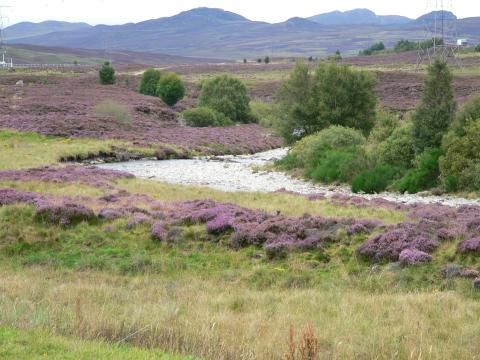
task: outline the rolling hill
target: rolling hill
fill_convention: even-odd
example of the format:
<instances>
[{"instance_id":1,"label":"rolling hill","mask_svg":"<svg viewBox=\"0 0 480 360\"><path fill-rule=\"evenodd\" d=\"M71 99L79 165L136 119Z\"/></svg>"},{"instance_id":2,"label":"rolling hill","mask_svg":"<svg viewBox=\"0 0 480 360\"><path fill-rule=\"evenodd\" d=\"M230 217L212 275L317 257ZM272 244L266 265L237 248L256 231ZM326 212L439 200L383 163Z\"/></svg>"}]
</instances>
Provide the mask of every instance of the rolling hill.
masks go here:
<instances>
[{"instance_id":1,"label":"rolling hill","mask_svg":"<svg viewBox=\"0 0 480 360\"><path fill-rule=\"evenodd\" d=\"M337 12L315 16L309 19L293 18L281 23L273 24L250 20L237 14L219 9L205 8L197 8L173 16L129 24L110 26L103 25L83 27L79 29L64 31L56 31L38 35L39 29L32 29L32 36L10 40L10 43L37 45L51 47L95 49L115 51L124 50L140 52L157 53L208 58L228 58L232 59L255 58L267 55L280 56L322 56L340 49L344 53L355 53L379 41L383 41L388 47L401 39L418 40L425 39L425 25L436 15L431 13L414 21L396 16L379 16L368 10L358 10L342 13ZM467 38L480 42L480 18L459 19L456 23L458 36ZM454 15L445 14L446 20L451 22Z\"/></svg>"},{"instance_id":2,"label":"rolling hill","mask_svg":"<svg viewBox=\"0 0 480 360\"><path fill-rule=\"evenodd\" d=\"M4 34L6 39L11 41L14 40L16 41L25 38L35 36L45 35L51 33L67 31L73 31L82 30L91 27L91 25L84 23L73 23L58 21L45 21L40 23L24 22L18 23L6 28Z\"/></svg>"}]
</instances>

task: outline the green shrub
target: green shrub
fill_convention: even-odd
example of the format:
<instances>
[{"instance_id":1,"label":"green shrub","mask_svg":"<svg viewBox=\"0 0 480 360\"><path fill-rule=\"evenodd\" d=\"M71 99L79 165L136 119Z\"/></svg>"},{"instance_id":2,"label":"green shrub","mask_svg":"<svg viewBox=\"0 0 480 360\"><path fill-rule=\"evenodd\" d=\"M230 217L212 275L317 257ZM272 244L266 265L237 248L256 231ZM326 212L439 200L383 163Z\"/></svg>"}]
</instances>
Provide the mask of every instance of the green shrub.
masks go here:
<instances>
[{"instance_id":1,"label":"green shrub","mask_svg":"<svg viewBox=\"0 0 480 360\"><path fill-rule=\"evenodd\" d=\"M114 68L111 66L110 62L106 61L104 63L99 71L99 75L100 83L103 85L111 85L115 84L116 81L115 72Z\"/></svg>"},{"instance_id":2,"label":"green shrub","mask_svg":"<svg viewBox=\"0 0 480 360\"><path fill-rule=\"evenodd\" d=\"M202 87L199 99L199 107L208 107L223 114L228 118L236 122L248 123L254 121L250 107L250 99L247 94L247 90L244 84L238 79L226 75L222 75L206 81Z\"/></svg>"},{"instance_id":3,"label":"green shrub","mask_svg":"<svg viewBox=\"0 0 480 360\"><path fill-rule=\"evenodd\" d=\"M455 114L456 108L452 86L452 75L446 62L438 60L429 67L424 86L424 91L421 102L412 115L413 129L413 133L416 143L417 154L421 153L427 148L437 148L441 146L442 138L451 125Z\"/></svg>"},{"instance_id":4,"label":"green shrub","mask_svg":"<svg viewBox=\"0 0 480 360\"><path fill-rule=\"evenodd\" d=\"M191 127L216 127L232 125L233 123L221 113L215 111L209 108L203 107L189 109L183 112L183 116L185 120L187 125Z\"/></svg>"},{"instance_id":5,"label":"green shrub","mask_svg":"<svg viewBox=\"0 0 480 360\"><path fill-rule=\"evenodd\" d=\"M406 125L398 128L383 142L379 144L376 150L377 159L379 163L405 169L410 169L413 165L413 161L415 157L415 140L412 135L412 128L410 123Z\"/></svg>"},{"instance_id":6,"label":"green shrub","mask_svg":"<svg viewBox=\"0 0 480 360\"><path fill-rule=\"evenodd\" d=\"M454 121L452 125L453 130L455 131L457 135L461 136L465 136L465 129L473 122L480 119L480 96L475 96L463 105L463 107L458 111Z\"/></svg>"},{"instance_id":7,"label":"green shrub","mask_svg":"<svg viewBox=\"0 0 480 360\"><path fill-rule=\"evenodd\" d=\"M319 131L331 125L338 125L361 130L364 134L368 134L374 125L375 121L375 110L377 102L375 91L376 79L369 73L355 70L347 66L333 63L325 64L319 64L313 77L309 72L308 66L303 63L297 63L296 67L282 86L278 93L278 98L281 105L282 118L280 123L280 132L287 142L291 142Z\"/></svg>"},{"instance_id":8,"label":"green shrub","mask_svg":"<svg viewBox=\"0 0 480 360\"><path fill-rule=\"evenodd\" d=\"M306 167L314 167L317 161L321 160L329 150L342 150L349 149L353 147L360 147L366 145L366 139L360 131L350 128L339 126L332 126L328 128L304 138L295 144L291 151L292 155L296 157L299 161L299 163Z\"/></svg>"},{"instance_id":9,"label":"green shrub","mask_svg":"<svg viewBox=\"0 0 480 360\"><path fill-rule=\"evenodd\" d=\"M365 55L367 56L372 55L378 52L385 50L386 47L385 46L383 42L379 42L364 50L359 53L361 55Z\"/></svg>"},{"instance_id":10,"label":"green shrub","mask_svg":"<svg viewBox=\"0 0 480 360\"><path fill-rule=\"evenodd\" d=\"M156 93L167 105L172 106L174 105L185 96L185 88L182 81L179 76L175 73L168 73L160 77L158 84Z\"/></svg>"},{"instance_id":11,"label":"green shrub","mask_svg":"<svg viewBox=\"0 0 480 360\"><path fill-rule=\"evenodd\" d=\"M392 184L394 180L398 178L402 172L402 170L392 166L383 164L377 166L373 169L361 173L353 179L352 184L352 191L355 193L365 193L370 194L379 193L384 191Z\"/></svg>"},{"instance_id":12,"label":"green shrub","mask_svg":"<svg viewBox=\"0 0 480 360\"><path fill-rule=\"evenodd\" d=\"M475 46L475 52L480 52L480 45L476 45L478 46Z\"/></svg>"},{"instance_id":13,"label":"green shrub","mask_svg":"<svg viewBox=\"0 0 480 360\"><path fill-rule=\"evenodd\" d=\"M439 177L440 173L439 166L439 159L443 152L441 149L436 148L432 149L428 149L417 158L416 163L416 167L412 170L402 179L395 184L395 189L400 192L416 193L425 190L427 190L439 185Z\"/></svg>"},{"instance_id":14,"label":"green shrub","mask_svg":"<svg viewBox=\"0 0 480 360\"><path fill-rule=\"evenodd\" d=\"M161 72L155 69L151 68L151 69L146 70L142 75L139 91L141 93L146 95L155 96L157 95L157 89L158 83L161 77Z\"/></svg>"},{"instance_id":15,"label":"green shrub","mask_svg":"<svg viewBox=\"0 0 480 360\"><path fill-rule=\"evenodd\" d=\"M386 140L390 137L395 129L399 127L400 121L397 115L379 107L377 110L375 124L370 134L368 139L370 143L377 144L382 142Z\"/></svg>"},{"instance_id":16,"label":"green shrub","mask_svg":"<svg viewBox=\"0 0 480 360\"><path fill-rule=\"evenodd\" d=\"M309 172L306 174L312 179L326 183L340 182L341 183L348 183L363 169L369 165L363 152L358 148L353 147L345 150L328 150L322 159L318 160L316 166Z\"/></svg>"},{"instance_id":17,"label":"green shrub","mask_svg":"<svg viewBox=\"0 0 480 360\"><path fill-rule=\"evenodd\" d=\"M93 111L97 116L104 117L108 117L112 118L121 124L127 124L132 122L132 117L130 112L127 106L116 102L111 100L104 100L98 104L94 107Z\"/></svg>"},{"instance_id":18,"label":"green shrub","mask_svg":"<svg viewBox=\"0 0 480 360\"><path fill-rule=\"evenodd\" d=\"M257 119L259 124L265 127L272 128L276 127L278 122L279 114L279 109L277 105L273 103L255 102L252 101L250 104L252 111L253 116Z\"/></svg>"},{"instance_id":19,"label":"green shrub","mask_svg":"<svg viewBox=\"0 0 480 360\"><path fill-rule=\"evenodd\" d=\"M480 119L468 124L464 130L464 136L460 136L452 132L445 136L443 144L445 154L440 160L441 177L448 190L448 183L452 189L452 183L456 183L456 190L480 190Z\"/></svg>"}]
</instances>

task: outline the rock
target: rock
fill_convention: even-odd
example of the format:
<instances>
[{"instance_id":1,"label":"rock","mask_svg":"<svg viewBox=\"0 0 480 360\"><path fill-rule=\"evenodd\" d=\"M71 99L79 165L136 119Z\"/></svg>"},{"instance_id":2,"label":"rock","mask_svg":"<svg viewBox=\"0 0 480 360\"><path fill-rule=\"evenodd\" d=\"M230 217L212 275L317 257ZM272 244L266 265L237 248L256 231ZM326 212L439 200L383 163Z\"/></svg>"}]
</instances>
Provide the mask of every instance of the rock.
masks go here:
<instances>
[{"instance_id":1,"label":"rock","mask_svg":"<svg viewBox=\"0 0 480 360\"><path fill-rule=\"evenodd\" d=\"M23 80L18 80L20 81L17 81L15 85L21 87L25 86L24 85L24 84Z\"/></svg>"},{"instance_id":2,"label":"rock","mask_svg":"<svg viewBox=\"0 0 480 360\"><path fill-rule=\"evenodd\" d=\"M463 271L462 269L459 275L459 276L465 278L469 278L473 279L478 278L480 277L480 272L474 269L464 269Z\"/></svg>"}]
</instances>

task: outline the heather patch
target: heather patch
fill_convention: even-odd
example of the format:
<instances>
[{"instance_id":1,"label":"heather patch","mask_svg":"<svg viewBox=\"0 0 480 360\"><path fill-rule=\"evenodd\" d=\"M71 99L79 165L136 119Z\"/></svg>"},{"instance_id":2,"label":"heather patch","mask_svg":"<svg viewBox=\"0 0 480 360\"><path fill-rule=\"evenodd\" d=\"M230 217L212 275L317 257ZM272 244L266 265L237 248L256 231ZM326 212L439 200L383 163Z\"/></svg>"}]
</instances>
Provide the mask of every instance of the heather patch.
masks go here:
<instances>
[{"instance_id":1,"label":"heather patch","mask_svg":"<svg viewBox=\"0 0 480 360\"><path fill-rule=\"evenodd\" d=\"M55 204L46 202L48 203L38 203L36 210L35 217L39 220L47 224L66 226L70 226L78 224L82 222L87 222L95 220L96 216L92 209L82 205L71 203Z\"/></svg>"},{"instance_id":2,"label":"heather patch","mask_svg":"<svg viewBox=\"0 0 480 360\"><path fill-rule=\"evenodd\" d=\"M462 242L458 245L458 252L462 254L471 254L480 255L480 238L474 238L472 239L466 240Z\"/></svg>"},{"instance_id":3,"label":"heather patch","mask_svg":"<svg viewBox=\"0 0 480 360\"><path fill-rule=\"evenodd\" d=\"M428 263L432 261L432 256L422 251L421 251L414 249L405 249L400 253L399 258L400 262L405 265L422 265Z\"/></svg>"}]
</instances>

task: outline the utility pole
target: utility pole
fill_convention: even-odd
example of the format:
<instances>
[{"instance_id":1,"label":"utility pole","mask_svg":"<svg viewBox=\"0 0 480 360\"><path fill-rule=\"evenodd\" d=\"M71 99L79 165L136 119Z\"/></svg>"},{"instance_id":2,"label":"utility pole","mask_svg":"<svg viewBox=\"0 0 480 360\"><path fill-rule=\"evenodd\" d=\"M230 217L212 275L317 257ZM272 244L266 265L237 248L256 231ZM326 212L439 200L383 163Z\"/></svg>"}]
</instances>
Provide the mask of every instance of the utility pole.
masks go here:
<instances>
[{"instance_id":1,"label":"utility pole","mask_svg":"<svg viewBox=\"0 0 480 360\"><path fill-rule=\"evenodd\" d=\"M10 65L8 62L8 58L6 61L5 57L7 56L7 50L4 33L4 26L7 19L7 17L3 15L3 10L9 8L10 8L10 6L0 5L0 50L1 56L0 67L13 67L13 62L14 61L10 60Z\"/></svg>"}]
</instances>

